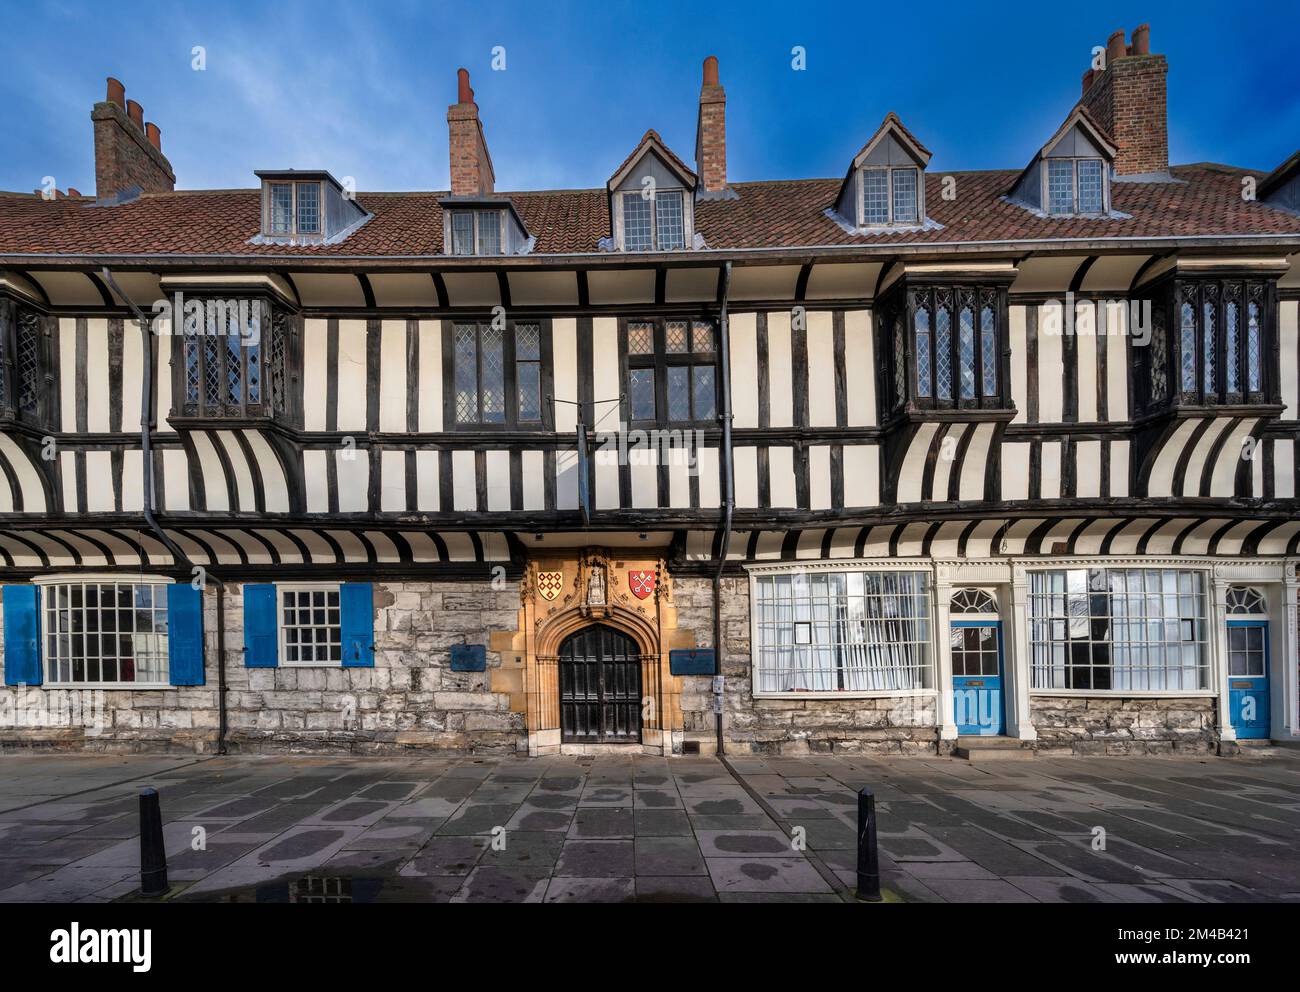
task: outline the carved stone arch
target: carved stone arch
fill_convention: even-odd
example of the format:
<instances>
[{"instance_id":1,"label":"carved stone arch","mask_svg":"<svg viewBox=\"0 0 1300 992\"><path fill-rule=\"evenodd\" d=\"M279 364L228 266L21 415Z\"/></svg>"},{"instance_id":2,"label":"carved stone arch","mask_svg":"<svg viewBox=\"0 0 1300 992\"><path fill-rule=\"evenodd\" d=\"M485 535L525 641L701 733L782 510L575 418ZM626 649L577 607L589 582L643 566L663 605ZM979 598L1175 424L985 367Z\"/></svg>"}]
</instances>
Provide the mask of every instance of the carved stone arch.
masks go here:
<instances>
[{"instance_id":1,"label":"carved stone arch","mask_svg":"<svg viewBox=\"0 0 1300 992\"><path fill-rule=\"evenodd\" d=\"M604 608L577 606L545 616L536 636L536 653L540 656L558 656L560 646L567 637L593 624L603 624L631 637L637 645L639 653L647 657L659 654L659 639L658 632L648 618L628 609L616 605Z\"/></svg>"}]
</instances>

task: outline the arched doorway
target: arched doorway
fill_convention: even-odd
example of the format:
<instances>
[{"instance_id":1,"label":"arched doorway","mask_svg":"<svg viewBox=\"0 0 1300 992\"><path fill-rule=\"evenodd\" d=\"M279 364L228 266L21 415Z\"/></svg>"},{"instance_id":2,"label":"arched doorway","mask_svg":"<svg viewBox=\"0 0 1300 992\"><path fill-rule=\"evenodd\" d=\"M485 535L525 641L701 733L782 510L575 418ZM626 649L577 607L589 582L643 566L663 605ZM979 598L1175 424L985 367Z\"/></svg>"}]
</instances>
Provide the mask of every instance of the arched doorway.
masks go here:
<instances>
[{"instance_id":1,"label":"arched doorway","mask_svg":"<svg viewBox=\"0 0 1300 992\"><path fill-rule=\"evenodd\" d=\"M628 635L602 624L594 624L569 635L561 644L558 654L561 743L639 743L641 739L642 692L641 683L641 654L635 641Z\"/></svg>"}]
</instances>

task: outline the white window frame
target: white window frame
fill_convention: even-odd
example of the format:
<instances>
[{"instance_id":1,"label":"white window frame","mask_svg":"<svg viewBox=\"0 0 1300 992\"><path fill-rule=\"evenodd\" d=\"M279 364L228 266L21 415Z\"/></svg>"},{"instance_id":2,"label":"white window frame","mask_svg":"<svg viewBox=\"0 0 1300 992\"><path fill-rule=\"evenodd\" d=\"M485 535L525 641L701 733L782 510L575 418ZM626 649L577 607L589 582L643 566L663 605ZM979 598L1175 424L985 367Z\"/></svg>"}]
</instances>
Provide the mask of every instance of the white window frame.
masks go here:
<instances>
[{"instance_id":1,"label":"white window frame","mask_svg":"<svg viewBox=\"0 0 1300 992\"><path fill-rule=\"evenodd\" d=\"M263 204L264 216L264 232L266 236L274 238L294 237L317 238L323 237L325 224L325 199L323 183L318 180L310 181L267 179L264 184ZM299 221L299 187L315 186L317 190L317 224L315 231L301 231ZM289 185L292 190L290 216L290 230L278 231L274 229L273 187Z\"/></svg>"},{"instance_id":2,"label":"white window frame","mask_svg":"<svg viewBox=\"0 0 1300 992\"><path fill-rule=\"evenodd\" d=\"M1073 157L1047 157L1042 159L1043 165L1041 182L1043 211L1050 217L1104 217L1110 213L1110 180L1106 160L1095 156L1077 156ZM1092 161L1100 163L1102 184L1102 208L1100 212L1090 212L1084 213L1080 211L1079 163L1083 161ZM1050 190L1050 177L1051 163L1063 163L1069 163L1071 167L1072 201L1072 208L1069 212L1053 213L1051 209Z\"/></svg>"},{"instance_id":3,"label":"white window frame","mask_svg":"<svg viewBox=\"0 0 1300 992\"><path fill-rule=\"evenodd\" d=\"M276 617L278 662L281 667L306 668L341 668L343 664L341 582L294 582L292 583L276 583L274 587L276 592ZM334 660L288 661L283 594L287 592L317 592L319 591L339 593L339 625L340 659ZM319 629L316 624L311 624L312 629Z\"/></svg>"},{"instance_id":4,"label":"white window frame","mask_svg":"<svg viewBox=\"0 0 1300 992\"><path fill-rule=\"evenodd\" d=\"M53 690L111 690L115 691L160 690L177 688L170 683L170 657L163 659L167 669L168 680L151 682L100 681L92 682L58 681L49 678L46 619L48 605L46 599L48 588L73 584L103 584L107 583L137 585L166 586L174 584L174 580L164 576L141 574L102 573L60 574L32 578L32 584L42 589L38 611L38 623L42 682L40 687ZM171 630L170 619L168 615L168 632L169 656ZM164 592L163 612L167 611Z\"/></svg>"},{"instance_id":5,"label":"white window frame","mask_svg":"<svg viewBox=\"0 0 1300 992\"><path fill-rule=\"evenodd\" d=\"M1099 558L1095 560L1038 561L1025 563L1024 578L1024 617L1017 620L1025 626L1023 633L1026 654L1024 668L1029 695L1035 697L1143 698L1209 698L1221 695L1215 684L1221 661L1219 641L1216 632L1216 613L1214 599L1214 563L1196 560L1186 561ZM1030 573L1077 570L1099 568L1109 571L1140 570L1174 570L1200 573L1203 581L1202 592L1205 599L1207 633L1203 658L1198 666L1205 674L1208 687L1196 689L1152 689L1040 688L1033 685L1034 667Z\"/></svg>"},{"instance_id":6,"label":"white window frame","mask_svg":"<svg viewBox=\"0 0 1300 992\"><path fill-rule=\"evenodd\" d=\"M894 166L874 166L866 165L858 168L856 186L856 214L859 228L897 227L907 229L920 227L926 222L924 170L916 165ZM883 172L887 174L887 199L889 220L884 224L867 221L864 201L866 172ZM915 175L916 191L916 216L913 220L899 221L895 219L895 203L894 172L912 171Z\"/></svg>"},{"instance_id":7,"label":"white window frame","mask_svg":"<svg viewBox=\"0 0 1300 992\"><path fill-rule=\"evenodd\" d=\"M494 257L506 254L506 233L504 221L505 210L497 209L448 209L446 254L456 257ZM495 215L498 232L498 251L490 255L484 254L480 234L480 219L487 214ZM469 215L471 219L471 231L473 242L473 250L469 253L459 253L455 251L455 217L459 215Z\"/></svg>"},{"instance_id":8,"label":"white window frame","mask_svg":"<svg viewBox=\"0 0 1300 992\"><path fill-rule=\"evenodd\" d=\"M693 218L693 202L685 188L676 187L654 188L654 195L648 198L638 189L619 189L614 192L617 199L618 241L620 250L641 252L680 251L690 250L694 239ZM651 246L648 250L627 248L626 227L624 212L624 196L636 196L647 200L649 207L649 229ZM682 246L673 248L664 248L659 245L658 206L658 196L669 194L676 195L680 198L682 223Z\"/></svg>"},{"instance_id":9,"label":"white window frame","mask_svg":"<svg viewBox=\"0 0 1300 992\"><path fill-rule=\"evenodd\" d=\"M882 561L878 559L850 559L765 565L759 564L745 566L749 576L750 628L751 647L750 683L752 698L830 702L838 700L885 698L914 698L937 697L941 691L940 686L938 615L936 594L937 586L933 561L927 558L919 558L913 561ZM759 691L759 631L756 588L758 578L782 574L854 571L887 572L919 572L925 574L929 632L926 665L929 687L906 689L850 690Z\"/></svg>"}]
</instances>

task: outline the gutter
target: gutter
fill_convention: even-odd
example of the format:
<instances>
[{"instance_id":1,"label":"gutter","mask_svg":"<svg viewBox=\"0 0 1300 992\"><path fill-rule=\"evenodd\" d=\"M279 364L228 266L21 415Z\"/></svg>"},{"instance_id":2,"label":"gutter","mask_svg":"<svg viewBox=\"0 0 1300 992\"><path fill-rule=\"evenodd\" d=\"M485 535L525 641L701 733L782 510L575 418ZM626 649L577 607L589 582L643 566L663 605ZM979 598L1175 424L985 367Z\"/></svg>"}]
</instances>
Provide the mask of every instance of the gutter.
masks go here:
<instances>
[{"instance_id":1,"label":"gutter","mask_svg":"<svg viewBox=\"0 0 1300 992\"><path fill-rule=\"evenodd\" d=\"M721 680L723 647L721 616L721 580L727 557L735 505L732 439L731 378L729 347L728 300L733 265L728 260L723 269L720 297L719 348L722 385L722 405L721 412L724 515L721 545L712 585L713 601L714 684L716 715L716 754L720 759L725 753L723 715L725 696Z\"/></svg>"},{"instance_id":2,"label":"gutter","mask_svg":"<svg viewBox=\"0 0 1300 992\"><path fill-rule=\"evenodd\" d=\"M174 565L179 564L193 577L195 566L185 553L167 534L156 519L153 506L155 495L153 476L151 431L153 418L153 344L149 321L144 314L118 286L109 268L105 266L100 271L105 282L133 313L141 329L143 349L141 411L141 448L142 456L143 514L147 525L172 556ZM227 754L225 741L227 725L224 646L225 640L224 607L224 582L209 566L203 573L217 579L218 591L217 615L219 656L218 661L218 688L219 730L217 742L217 754Z\"/></svg>"}]
</instances>

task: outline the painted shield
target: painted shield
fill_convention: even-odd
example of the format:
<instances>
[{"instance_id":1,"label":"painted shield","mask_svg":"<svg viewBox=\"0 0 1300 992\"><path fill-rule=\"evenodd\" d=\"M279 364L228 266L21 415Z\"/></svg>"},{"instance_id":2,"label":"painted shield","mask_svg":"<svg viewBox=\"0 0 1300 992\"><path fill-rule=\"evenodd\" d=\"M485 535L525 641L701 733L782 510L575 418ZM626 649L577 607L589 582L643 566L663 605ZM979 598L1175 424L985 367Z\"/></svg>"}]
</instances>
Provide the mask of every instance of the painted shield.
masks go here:
<instances>
[{"instance_id":1,"label":"painted shield","mask_svg":"<svg viewBox=\"0 0 1300 992\"><path fill-rule=\"evenodd\" d=\"M563 573L559 571L539 571L537 579L537 589L542 598L548 601L553 601L559 596L563 586Z\"/></svg>"},{"instance_id":2,"label":"painted shield","mask_svg":"<svg viewBox=\"0 0 1300 992\"><path fill-rule=\"evenodd\" d=\"M654 591L656 578L654 570L629 570L628 574L630 591L638 598L644 600Z\"/></svg>"}]
</instances>

